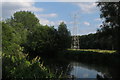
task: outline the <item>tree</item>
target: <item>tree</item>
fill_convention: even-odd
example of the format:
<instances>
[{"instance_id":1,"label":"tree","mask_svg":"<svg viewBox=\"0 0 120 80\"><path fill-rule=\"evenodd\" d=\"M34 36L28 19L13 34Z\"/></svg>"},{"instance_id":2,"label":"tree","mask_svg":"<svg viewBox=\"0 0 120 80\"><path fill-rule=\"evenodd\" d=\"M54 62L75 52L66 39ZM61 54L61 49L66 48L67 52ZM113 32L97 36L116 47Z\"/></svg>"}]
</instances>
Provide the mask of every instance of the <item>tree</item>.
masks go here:
<instances>
[{"instance_id":1,"label":"tree","mask_svg":"<svg viewBox=\"0 0 120 80\"><path fill-rule=\"evenodd\" d=\"M16 36L20 36L15 38L19 40L18 44L22 46L26 41L28 33L26 29L24 29L24 25L21 23L14 22L11 24L10 25L7 21L6 24L10 26L14 29L14 31L16 34Z\"/></svg>"},{"instance_id":2,"label":"tree","mask_svg":"<svg viewBox=\"0 0 120 80\"><path fill-rule=\"evenodd\" d=\"M19 37L20 37L18 33L16 32L14 28L13 28L4 22L2 22L2 43L3 53L18 53L21 49L20 45L18 44L20 41Z\"/></svg>"},{"instance_id":3,"label":"tree","mask_svg":"<svg viewBox=\"0 0 120 80\"><path fill-rule=\"evenodd\" d=\"M19 41L20 39L19 44L20 42L20 46L24 47L24 49L25 49L27 45L30 45L26 43L28 42L27 39L28 41L28 36L31 35L32 35L32 33L36 27L37 26L39 26L40 25L39 20L32 12L28 11L20 11L15 13L14 13L12 17L11 18L6 20L6 23L10 26L15 29L15 31L18 35L20 37L16 37Z\"/></svg>"},{"instance_id":4,"label":"tree","mask_svg":"<svg viewBox=\"0 0 120 80\"><path fill-rule=\"evenodd\" d=\"M37 53L34 55L44 55L42 54L47 55L45 54L50 55L48 54L52 55L58 50L57 41L58 41L57 38L58 40L57 35L57 30L53 28L55 27L50 27L46 25L47 26L44 26L40 25L42 26L37 26L36 28L31 35L28 36L28 40L27 45L28 43L27 47L27 51L32 54L33 53ZM50 54L51 53L53 54Z\"/></svg>"},{"instance_id":5,"label":"tree","mask_svg":"<svg viewBox=\"0 0 120 80\"><path fill-rule=\"evenodd\" d=\"M26 29L31 32L32 32L34 27L37 25L39 25L39 19L32 13L28 11L20 11L15 13L14 14L12 18L11 16L11 24L14 23L14 22L23 24L24 28L25 29Z\"/></svg>"},{"instance_id":6,"label":"tree","mask_svg":"<svg viewBox=\"0 0 120 80\"><path fill-rule=\"evenodd\" d=\"M115 44L114 44L116 47L118 52L120 52L120 46L119 48L120 42L120 36L119 38L120 30L120 2L113 2L115 3L107 2L99 2L97 6L100 8L101 13L100 17L103 18L105 18L105 21L104 21L102 26L100 27L102 27L101 30L102 31L107 32L105 31L110 32L107 30L111 30L111 34L112 32L111 36L113 37L114 41Z\"/></svg>"},{"instance_id":7,"label":"tree","mask_svg":"<svg viewBox=\"0 0 120 80\"><path fill-rule=\"evenodd\" d=\"M59 41L58 42L59 46L58 44L60 50L61 48L62 50L68 48L70 48L71 44L71 35L69 30L68 32L67 25L63 22L61 22L58 28Z\"/></svg>"}]
</instances>

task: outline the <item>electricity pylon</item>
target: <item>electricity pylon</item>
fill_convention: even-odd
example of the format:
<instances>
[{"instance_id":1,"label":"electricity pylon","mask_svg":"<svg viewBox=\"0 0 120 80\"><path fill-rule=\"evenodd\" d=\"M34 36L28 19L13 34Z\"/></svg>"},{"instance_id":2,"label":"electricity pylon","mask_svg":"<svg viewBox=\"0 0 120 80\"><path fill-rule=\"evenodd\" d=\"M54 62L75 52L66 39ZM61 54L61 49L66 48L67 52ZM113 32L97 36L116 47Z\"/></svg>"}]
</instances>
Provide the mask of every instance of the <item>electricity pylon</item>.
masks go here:
<instances>
[{"instance_id":1,"label":"electricity pylon","mask_svg":"<svg viewBox=\"0 0 120 80\"><path fill-rule=\"evenodd\" d=\"M77 14L74 14L73 19L74 17L74 21L73 25L74 23L73 27L72 31L73 31L72 41L71 48L74 49L79 49L80 47L79 43L80 45L78 32L79 27L78 29L78 24L79 24L77 20L78 17Z\"/></svg>"}]
</instances>

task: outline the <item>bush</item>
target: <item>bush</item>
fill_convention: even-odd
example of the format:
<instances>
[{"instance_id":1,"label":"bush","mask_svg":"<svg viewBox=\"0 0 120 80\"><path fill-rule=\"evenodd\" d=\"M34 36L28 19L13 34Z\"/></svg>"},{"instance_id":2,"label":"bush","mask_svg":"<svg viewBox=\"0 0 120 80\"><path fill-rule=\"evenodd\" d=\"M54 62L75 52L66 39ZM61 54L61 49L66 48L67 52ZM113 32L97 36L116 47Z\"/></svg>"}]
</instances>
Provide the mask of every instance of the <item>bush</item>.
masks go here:
<instances>
[{"instance_id":1,"label":"bush","mask_svg":"<svg viewBox=\"0 0 120 80\"><path fill-rule=\"evenodd\" d=\"M38 78L51 78L55 76L47 69L47 68L42 65L44 64L40 62L40 57L37 57L29 61L27 58L28 56L24 54L21 53L17 54L7 54L3 53L2 55L3 67L3 71L2 69L3 75L3 79L9 79L7 78L14 80L16 78L24 78L22 79L31 78L33 79Z\"/></svg>"}]
</instances>

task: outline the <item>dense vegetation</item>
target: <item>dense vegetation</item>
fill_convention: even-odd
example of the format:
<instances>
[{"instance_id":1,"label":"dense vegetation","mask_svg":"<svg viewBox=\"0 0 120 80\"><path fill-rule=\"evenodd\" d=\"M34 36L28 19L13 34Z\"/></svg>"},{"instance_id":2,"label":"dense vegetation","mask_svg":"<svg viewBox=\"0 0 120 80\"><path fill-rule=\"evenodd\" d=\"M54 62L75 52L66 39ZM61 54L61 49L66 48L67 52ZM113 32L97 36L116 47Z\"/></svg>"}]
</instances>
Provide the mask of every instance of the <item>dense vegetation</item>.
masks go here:
<instances>
[{"instance_id":1,"label":"dense vegetation","mask_svg":"<svg viewBox=\"0 0 120 80\"><path fill-rule=\"evenodd\" d=\"M119 54L120 50L120 46L119 48L120 42L120 36L119 38L120 30L120 2L113 2L115 3L107 2L108 3L104 2L99 2L97 6L100 8L101 13L100 17L106 19L103 21L103 25L101 25L101 29L97 31L100 33L103 33L103 36L111 36L113 41L112 42L114 43L115 47Z\"/></svg>"},{"instance_id":2,"label":"dense vegetation","mask_svg":"<svg viewBox=\"0 0 120 80\"><path fill-rule=\"evenodd\" d=\"M49 69L44 66L42 62L40 62L40 57L37 57L31 60L28 59L28 56L23 54L24 53L11 54L7 54L3 53L2 56L3 63L2 67L3 65L2 75L3 73L2 78L5 79L13 79L11 80L18 79L28 79L29 77L29 79L33 78L31 79L44 78L52 78L56 76L50 72Z\"/></svg>"},{"instance_id":3,"label":"dense vegetation","mask_svg":"<svg viewBox=\"0 0 120 80\"><path fill-rule=\"evenodd\" d=\"M45 67L40 59L39 59L41 55L55 56L58 55L58 51L66 49L69 47L71 40L70 33L67 29L67 27L65 23L63 22L60 23L58 30L51 26L46 25L44 26L40 24L38 19L33 13L24 11L20 11L15 13L14 14L11 18L1 22L2 24L2 40L3 52L2 56L3 66L3 79L10 78L14 79L15 78L24 78L22 79L29 78L49 78L56 77L50 71L50 70ZM64 41L66 44L63 45ZM29 75L28 73L29 71ZM62 38L63 37L65 38Z\"/></svg>"},{"instance_id":4,"label":"dense vegetation","mask_svg":"<svg viewBox=\"0 0 120 80\"><path fill-rule=\"evenodd\" d=\"M115 50L116 48L116 47L113 42L112 36L106 36L108 35L103 36L103 33L93 33L95 34L91 34L79 36L80 44L80 48L83 49L102 49Z\"/></svg>"}]
</instances>

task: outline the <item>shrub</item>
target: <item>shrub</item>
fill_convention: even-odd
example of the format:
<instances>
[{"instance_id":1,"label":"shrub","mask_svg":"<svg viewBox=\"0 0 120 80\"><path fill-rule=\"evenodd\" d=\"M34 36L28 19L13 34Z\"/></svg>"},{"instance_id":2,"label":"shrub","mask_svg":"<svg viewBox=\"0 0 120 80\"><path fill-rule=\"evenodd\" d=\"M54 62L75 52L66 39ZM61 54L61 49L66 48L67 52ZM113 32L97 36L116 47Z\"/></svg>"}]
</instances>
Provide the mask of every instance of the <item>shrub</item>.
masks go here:
<instances>
[{"instance_id":1,"label":"shrub","mask_svg":"<svg viewBox=\"0 0 120 80\"><path fill-rule=\"evenodd\" d=\"M3 79L9 79L7 78L14 80L16 78L24 78L22 79L31 78L33 79L34 78L51 78L55 76L44 66L42 62L40 62L40 57L37 57L29 61L27 58L28 56L24 54L21 53L17 54L7 54L3 53L2 55L3 67L3 71L2 69L3 75Z\"/></svg>"}]
</instances>

